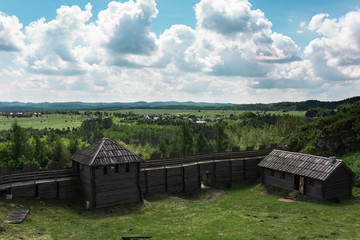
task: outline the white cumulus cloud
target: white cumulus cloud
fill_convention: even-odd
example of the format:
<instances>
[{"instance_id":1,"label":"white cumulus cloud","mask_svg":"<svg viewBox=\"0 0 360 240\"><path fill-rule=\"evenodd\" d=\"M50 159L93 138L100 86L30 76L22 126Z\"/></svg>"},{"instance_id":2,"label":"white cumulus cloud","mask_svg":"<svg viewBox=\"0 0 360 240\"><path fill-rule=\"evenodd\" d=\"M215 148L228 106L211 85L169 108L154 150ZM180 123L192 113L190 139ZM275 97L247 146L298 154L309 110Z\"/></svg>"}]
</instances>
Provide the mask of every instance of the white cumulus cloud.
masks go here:
<instances>
[{"instance_id":1,"label":"white cumulus cloud","mask_svg":"<svg viewBox=\"0 0 360 240\"><path fill-rule=\"evenodd\" d=\"M80 74L87 70L87 64L82 61L83 55L82 48L88 41L87 23L92 15L91 12L91 5L87 4L85 10L81 10L79 6L62 6L57 11L57 18L48 22L44 18L32 23L25 28L26 39L29 43L24 51L24 61L30 71L52 75L73 75Z\"/></svg>"},{"instance_id":2,"label":"white cumulus cloud","mask_svg":"<svg viewBox=\"0 0 360 240\"><path fill-rule=\"evenodd\" d=\"M309 25L309 29L317 32L323 37L314 39L305 49L305 53L311 60L315 73L322 78L330 80L355 80L360 79L360 11L353 11L338 19L329 19L329 15L324 14L320 14L313 17Z\"/></svg>"},{"instance_id":3,"label":"white cumulus cloud","mask_svg":"<svg viewBox=\"0 0 360 240\"><path fill-rule=\"evenodd\" d=\"M225 76L260 77L265 76L274 67L279 63L286 63L299 60L298 53L299 49L297 45L293 42L291 38L275 32L271 30L272 24L259 9L253 10L251 4L246 0L226 0L222 1L210 0L201 0L195 7L197 26L195 30L195 40L191 39L193 43L186 49L184 57L186 63L193 68L210 75Z\"/></svg>"},{"instance_id":4,"label":"white cumulus cloud","mask_svg":"<svg viewBox=\"0 0 360 240\"><path fill-rule=\"evenodd\" d=\"M153 54L157 47L157 39L155 33L150 31L150 26L153 18L157 16L158 11L154 0L138 0L135 2L131 0L124 3L114 1L109 3L107 9L103 10L98 14L97 27L101 30L105 37L103 45L107 50L108 54L113 56L113 63L119 65L130 65L133 63L139 64L144 63L145 59L137 56L147 56Z\"/></svg>"},{"instance_id":5,"label":"white cumulus cloud","mask_svg":"<svg viewBox=\"0 0 360 240\"><path fill-rule=\"evenodd\" d=\"M8 16L1 12L0 13L0 52L15 52L20 51L23 47L24 34L21 31L22 27L23 27L16 16Z\"/></svg>"}]
</instances>

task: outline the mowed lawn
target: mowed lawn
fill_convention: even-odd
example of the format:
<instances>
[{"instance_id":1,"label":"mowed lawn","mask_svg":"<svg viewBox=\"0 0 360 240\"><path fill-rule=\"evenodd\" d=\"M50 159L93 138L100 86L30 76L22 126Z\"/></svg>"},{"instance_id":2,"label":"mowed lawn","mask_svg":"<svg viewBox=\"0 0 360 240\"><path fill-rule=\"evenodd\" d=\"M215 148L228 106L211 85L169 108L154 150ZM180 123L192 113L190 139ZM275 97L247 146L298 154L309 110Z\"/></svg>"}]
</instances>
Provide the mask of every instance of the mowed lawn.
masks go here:
<instances>
[{"instance_id":1,"label":"mowed lawn","mask_svg":"<svg viewBox=\"0 0 360 240\"><path fill-rule=\"evenodd\" d=\"M44 115L40 117L25 117L15 118L3 116L0 116L0 130L5 130L10 129L15 120L16 120L19 125L24 128L44 129L45 127L48 128L60 129L60 130L69 128L78 127L81 125L82 120L87 119L87 117L83 115L63 114L47 114L49 115Z\"/></svg>"},{"instance_id":2,"label":"mowed lawn","mask_svg":"<svg viewBox=\"0 0 360 240\"><path fill-rule=\"evenodd\" d=\"M143 204L131 204L91 211L84 210L84 206L75 201L48 200L32 198L27 199L7 200L1 195L0 206L0 219L3 220L12 208L9 203L15 203L17 207L30 209L30 214L24 223L18 225L0 224L3 230L0 234L0 239L119 239L123 236L150 235L155 239L288 239L360 239L360 188L354 188L354 197L343 199L338 204L334 203L314 200L303 197L295 202L282 202L277 199L285 196L286 192L275 192L258 184L248 184L228 189L224 189L225 193L213 201L204 203L210 195L203 190L188 194L162 194L146 196Z\"/></svg>"}]
</instances>

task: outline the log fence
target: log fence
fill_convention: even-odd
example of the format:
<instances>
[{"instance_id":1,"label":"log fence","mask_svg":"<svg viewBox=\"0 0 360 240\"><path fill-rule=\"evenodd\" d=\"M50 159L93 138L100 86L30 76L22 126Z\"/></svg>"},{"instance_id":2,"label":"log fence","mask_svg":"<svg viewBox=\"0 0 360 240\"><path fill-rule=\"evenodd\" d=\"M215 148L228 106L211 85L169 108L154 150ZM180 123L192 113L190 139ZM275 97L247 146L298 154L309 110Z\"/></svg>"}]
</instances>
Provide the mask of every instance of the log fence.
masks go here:
<instances>
[{"instance_id":1,"label":"log fence","mask_svg":"<svg viewBox=\"0 0 360 240\"><path fill-rule=\"evenodd\" d=\"M71 177L78 176L78 174L71 168L65 168L67 169L53 170L38 170L34 172L27 172L10 174L4 175L0 175L0 185L5 184L10 184L19 182L34 181L46 179L53 179L57 180L59 178Z\"/></svg>"},{"instance_id":2,"label":"log fence","mask_svg":"<svg viewBox=\"0 0 360 240\"><path fill-rule=\"evenodd\" d=\"M262 157L268 155L272 149L252 150L236 152L211 153L205 154L186 156L173 158L153 159L147 160L140 164L142 169L164 168L176 166L184 166L190 164L198 164L206 162L212 162L224 160L239 159L243 159L255 157ZM175 155L177 154L172 154Z\"/></svg>"},{"instance_id":3,"label":"log fence","mask_svg":"<svg viewBox=\"0 0 360 240\"><path fill-rule=\"evenodd\" d=\"M170 153L171 158L160 158L159 154L153 155L150 159L140 163L138 175L141 187L145 193L166 192L191 191L201 188L201 182L208 183L212 186L224 186L231 187L231 184L243 181L256 179L259 175L257 164L266 156L271 152L274 146L267 149L263 147L256 150L252 147L246 149L246 151L238 151L240 148L233 148L231 152L206 153L196 155L188 154L179 157L179 153ZM71 168L60 169L56 164L52 164L48 169L37 169L36 166L25 166L24 171L12 172L7 165L0 168L0 191L5 191L10 192L15 196L65 197L70 197L79 192L81 179L79 177L79 173L75 167ZM120 181L123 185L125 180ZM98 181L101 179L97 176Z\"/></svg>"}]
</instances>

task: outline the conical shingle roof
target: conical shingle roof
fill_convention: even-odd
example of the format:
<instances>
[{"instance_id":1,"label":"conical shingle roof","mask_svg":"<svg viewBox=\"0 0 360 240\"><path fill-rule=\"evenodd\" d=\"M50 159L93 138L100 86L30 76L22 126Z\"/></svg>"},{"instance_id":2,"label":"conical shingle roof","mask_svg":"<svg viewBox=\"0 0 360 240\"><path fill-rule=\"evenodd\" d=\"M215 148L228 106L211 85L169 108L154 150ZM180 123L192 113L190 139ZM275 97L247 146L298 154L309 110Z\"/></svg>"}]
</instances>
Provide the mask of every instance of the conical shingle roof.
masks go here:
<instances>
[{"instance_id":1,"label":"conical shingle roof","mask_svg":"<svg viewBox=\"0 0 360 240\"><path fill-rule=\"evenodd\" d=\"M70 159L88 166L92 166L113 165L123 163L132 163L144 161L142 158L114 141L107 138L103 138L98 141L87 147L79 151L71 156Z\"/></svg>"}]
</instances>

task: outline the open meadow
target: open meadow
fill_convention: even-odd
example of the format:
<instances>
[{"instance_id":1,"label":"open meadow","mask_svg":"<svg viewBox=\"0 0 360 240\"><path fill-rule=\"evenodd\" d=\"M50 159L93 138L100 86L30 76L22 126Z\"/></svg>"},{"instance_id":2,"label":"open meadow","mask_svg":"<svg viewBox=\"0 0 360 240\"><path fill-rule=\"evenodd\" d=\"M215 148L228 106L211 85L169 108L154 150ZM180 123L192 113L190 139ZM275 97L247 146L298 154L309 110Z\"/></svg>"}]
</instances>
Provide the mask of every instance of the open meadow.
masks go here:
<instances>
[{"instance_id":1,"label":"open meadow","mask_svg":"<svg viewBox=\"0 0 360 240\"><path fill-rule=\"evenodd\" d=\"M123 110L107 111L109 112L126 113L131 112L135 114L144 115L194 115L198 117L207 118L214 118L218 116L230 116L230 114L232 114L237 115L246 112L250 112L248 111L236 110L206 110L172 109L125 109L127 110ZM304 117L306 112L307 111L268 111L265 113L269 113L278 115L282 115L287 114L295 116ZM249 111L251 112L256 113L256 112L263 113L263 111Z\"/></svg>"},{"instance_id":2,"label":"open meadow","mask_svg":"<svg viewBox=\"0 0 360 240\"><path fill-rule=\"evenodd\" d=\"M6 130L10 129L12 124L16 120L21 127L25 128L42 129L46 128L61 129L59 130L70 128L76 127L75 128L80 126L82 121L89 118L85 115L65 114L45 114L39 117L14 117L0 116L0 130ZM192 110L170 109L127 109L129 110L105 111L100 111L103 113L127 113L131 112L135 114L142 115L187 115L187 116L194 115L201 118L206 119L214 119L219 116L223 117L230 116L230 114L238 115L247 111L221 110ZM279 111L268 111L267 113L275 114L280 115L288 114L293 116L304 117L306 112L304 111L291 111L287 112ZM113 116L113 120L116 124L120 122L120 118L114 117ZM257 111L251 111L255 113L259 111Z\"/></svg>"},{"instance_id":3,"label":"open meadow","mask_svg":"<svg viewBox=\"0 0 360 240\"><path fill-rule=\"evenodd\" d=\"M69 127L70 129L78 127L81 125L82 120L87 119L87 117L83 115L65 114L46 114L39 117L23 117L17 118L19 117L11 118L13 117L0 116L0 131L10 129L12 124L16 120L19 125L24 128L42 129L46 128L61 129L66 129Z\"/></svg>"},{"instance_id":4,"label":"open meadow","mask_svg":"<svg viewBox=\"0 0 360 240\"><path fill-rule=\"evenodd\" d=\"M252 183L225 189L225 193L212 201L204 202L211 195L204 190L190 193L147 195L143 204L130 204L107 208L88 211L75 200L52 200L31 198L27 199L6 200L1 195L0 206L0 219L4 219L12 208L9 204L15 204L17 208L23 208L30 209L30 216L21 224L10 225L1 223L0 239L119 239L123 236L150 235L155 239L288 239L360 239L360 188L354 188L352 198L341 199L340 203L327 202L310 199L303 196L298 197L297 202L283 202L278 199L286 196L288 192L265 187L256 183Z\"/></svg>"}]
</instances>

